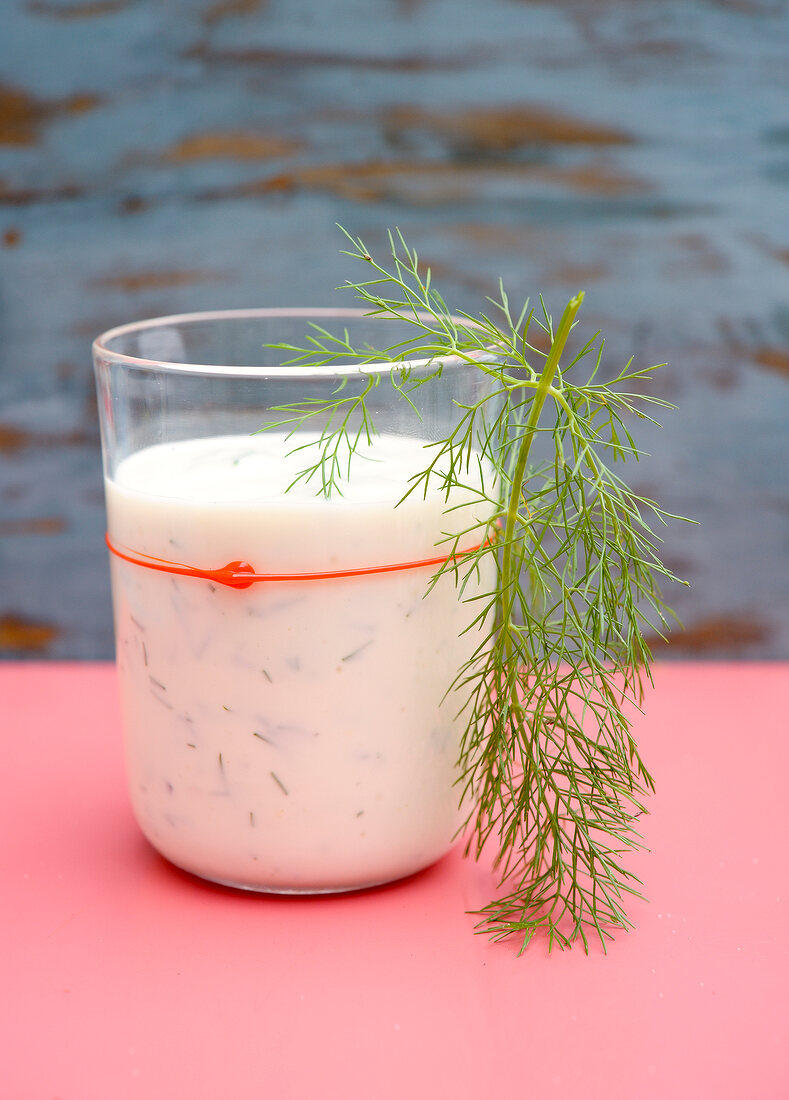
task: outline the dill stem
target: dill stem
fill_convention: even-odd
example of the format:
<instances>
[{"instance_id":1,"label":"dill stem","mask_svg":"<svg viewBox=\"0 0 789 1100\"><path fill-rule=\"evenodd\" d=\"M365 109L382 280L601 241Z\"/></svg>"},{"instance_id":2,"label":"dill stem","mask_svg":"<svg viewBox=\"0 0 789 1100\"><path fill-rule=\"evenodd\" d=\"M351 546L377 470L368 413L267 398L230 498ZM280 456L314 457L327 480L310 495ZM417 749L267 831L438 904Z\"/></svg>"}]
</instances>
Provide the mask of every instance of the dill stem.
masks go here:
<instances>
[{"instance_id":1,"label":"dill stem","mask_svg":"<svg viewBox=\"0 0 789 1100\"><path fill-rule=\"evenodd\" d=\"M502 626L506 627L510 623L516 588L512 582L512 553L513 539L529 456L544 404L552 390L553 381L570 332L584 296L582 291L568 302L553 340L535 391L512 479L505 523L502 563ZM510 684L514 683L518 670L511 667L513 647L509 631L505 629L505 652L508 662L507 677Z\"/></svg>"}]
</instances>

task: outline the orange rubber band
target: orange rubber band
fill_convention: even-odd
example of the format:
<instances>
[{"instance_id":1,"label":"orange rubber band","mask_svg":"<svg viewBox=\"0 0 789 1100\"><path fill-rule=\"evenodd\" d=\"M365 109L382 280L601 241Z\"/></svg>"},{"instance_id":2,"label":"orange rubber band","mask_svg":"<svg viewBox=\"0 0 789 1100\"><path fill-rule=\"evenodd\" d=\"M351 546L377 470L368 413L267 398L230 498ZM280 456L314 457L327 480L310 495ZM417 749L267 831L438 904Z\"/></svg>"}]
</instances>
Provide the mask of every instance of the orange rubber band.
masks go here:
<instances>
[{"instance_id":1,"label":"orange rubber band","mask_svg":"<svg viewBox=\"0 0 789 1100\"><path fill-rule=\"evenodd\" d=\"M293 581L302 581L354 577L441 565L472 553L491 542L491 537L476 545L453 554L415 561L371 567L317 572L278 574L258 574L252 565L244 561L232 561L220 569L209 570L196 568L116 546L107 532L105 540L110 552L125 561L154 570L209 580L235 589L245 589L258 582Z\"/></svg>"}]
</instances>

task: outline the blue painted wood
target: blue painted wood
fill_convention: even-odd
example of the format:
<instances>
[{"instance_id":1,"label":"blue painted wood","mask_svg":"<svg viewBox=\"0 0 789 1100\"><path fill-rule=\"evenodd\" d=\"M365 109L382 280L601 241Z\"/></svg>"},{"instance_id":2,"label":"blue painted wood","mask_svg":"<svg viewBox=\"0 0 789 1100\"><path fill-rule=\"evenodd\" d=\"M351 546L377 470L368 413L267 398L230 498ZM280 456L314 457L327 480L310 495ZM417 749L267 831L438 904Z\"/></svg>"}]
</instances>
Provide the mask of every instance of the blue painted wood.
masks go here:
<instances>
[{"instance_id":1,"label":"blue painted wood","mask_svg":"<svg viewBox=\"0 0 789 1100\"><path fill-rule=\"evenodd\" d=\"M652 438L637 481L672 509L695 516L702 526L667 530L665 556L693 585L671 595L689 630L673 642L668 654L789 658L789 65L789 15L785 4L754 0L558 3L492 0L478 6L442 0L202 0L180 5L114 0L3 0L0 32L0 656L109 657L112 644L97 427L89 355L90 338L115 323L182 310L250 305L328 304L348 271L338 252L337 220L380 247L386 226L399 225L430 263L448 298L475 310L502 274L513 296L544 293L557 311L579 286L587 290L586 322L605 331L612 365L635 353L640 363L669 360L657 390L681 407Z\"/></svg>"}]
</instances>

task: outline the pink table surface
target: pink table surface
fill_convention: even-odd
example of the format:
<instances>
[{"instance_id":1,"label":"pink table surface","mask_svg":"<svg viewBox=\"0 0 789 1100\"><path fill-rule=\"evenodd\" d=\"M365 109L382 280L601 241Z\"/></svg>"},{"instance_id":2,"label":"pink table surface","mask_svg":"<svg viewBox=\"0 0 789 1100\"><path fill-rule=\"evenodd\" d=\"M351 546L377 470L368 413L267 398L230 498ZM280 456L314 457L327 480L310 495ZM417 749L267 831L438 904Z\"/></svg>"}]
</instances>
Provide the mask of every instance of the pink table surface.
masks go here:
<instances>
[{"instance_id":1,"label":"pink table surface","mask_svg":"<svg viewBox=\"0 0 789 1100\"><path fill-rule=\"evenodd\" d=\"M453 853L434 868L395 886L336 898L294 899L249 895L203 884L170 867L140 837L126 802L114 668L108 664L0 664L2 899L0 906L0 1099L5 1100L109 1100L183 1098L489 1098L757 1098L787 1097L787 829L789 665L665 665L636 731L659 784L644 831L651 850L633 861L651 900L630 905L637 931L619 936L605 957L599 949L548 954L545 942L535 941L524 956L473 934L469 910L486 901L491 873Z\"/></svg>"}]
</instances>

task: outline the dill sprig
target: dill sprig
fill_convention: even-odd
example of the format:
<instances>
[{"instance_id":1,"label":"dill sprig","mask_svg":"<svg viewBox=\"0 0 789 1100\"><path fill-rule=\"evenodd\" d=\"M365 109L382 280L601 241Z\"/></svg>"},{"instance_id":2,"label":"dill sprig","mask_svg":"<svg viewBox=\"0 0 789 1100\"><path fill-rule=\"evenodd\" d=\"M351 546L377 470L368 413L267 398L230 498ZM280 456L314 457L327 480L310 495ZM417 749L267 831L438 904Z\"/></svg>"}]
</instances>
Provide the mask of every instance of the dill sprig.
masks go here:
<instances>
[{"instance_id":1,"label":"dill sprig","mask_svg":"<svg viewBox=\"0 0 789 1100\"><path fill-rule=\"evenodd\" d=\"M641 845L637 826L654 783L633 739L632 716L652 675L644 629L662 631L671 613L661 598L660 583L678 580L659 561L659 540L651 528L675 518L649 499L634 493L612 467L640 455L627 423L671 404L641 391L657 367L634 369L631 361L609 382L598 381L604 344L596 333L570 355L567 348L584 296L571 298L556 326L542 300L513 314L504 287L490 303L494 316L452 313L400 233L389 233L390 259L381 265L360 240L343 231L350 245L344 253L363 263L370 277L346 284L374 316L408 321L410 337L390 348L352 347L347 330L339 337L314 326L303 347L283 345L297 363L391 363L388 378L411 408L415 386L440 384L442 361L452 356L473 363L491 379L488 393L477 405L457 406L457 420L447 438L428 445L426 469L413 479L409 492L424 490L437 477L446 493L469 482L471 468L492 470L477 492L488 508L464 533L477 532L480 549L441 568L454 571L462 600L467 577L488 575L495 562L495 585L473 599L479 645L447 691L457 698L463 733L459 765L460 804L465 808L466 855L491 854L499 877L497 896L479 912L478 930L498 939L520 934L522 951L539 928L547 932L549 948L598 937L604 948L614 930L631 927L624 908L628 895L639 895L640 881L623 865L626 854ZM282 406L276 427L319 426L317 454L299 477L318 480L323 495L341 491L352 461L376 432L365 401L387 375L370 371L362 387L346 394L344 382L328 401L313 400ZM435 360L435 369L415 379L407 361Z\"/></svg>"}]
</instances>

